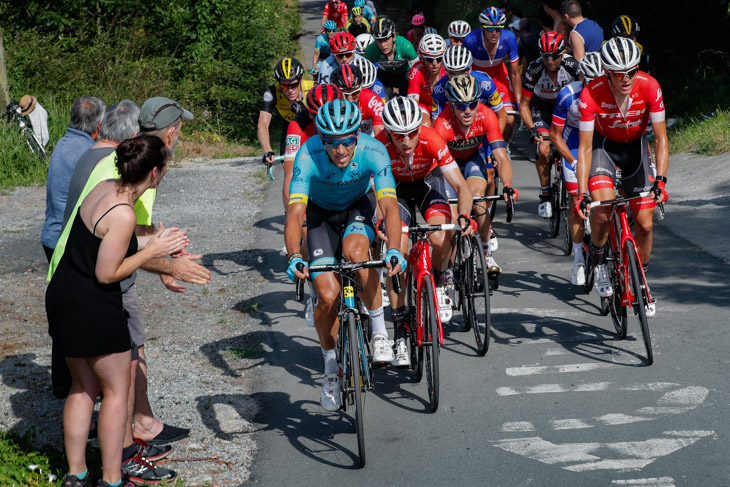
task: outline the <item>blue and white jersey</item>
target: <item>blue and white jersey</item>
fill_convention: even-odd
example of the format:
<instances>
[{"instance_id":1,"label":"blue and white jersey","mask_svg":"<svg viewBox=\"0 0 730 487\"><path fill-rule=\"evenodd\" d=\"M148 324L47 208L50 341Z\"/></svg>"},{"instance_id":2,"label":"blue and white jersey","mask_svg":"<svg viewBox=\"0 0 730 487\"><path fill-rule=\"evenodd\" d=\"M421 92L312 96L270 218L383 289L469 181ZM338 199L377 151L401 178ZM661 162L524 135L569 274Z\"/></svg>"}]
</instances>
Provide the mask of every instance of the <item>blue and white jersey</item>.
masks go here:
<instances>
[{"instance_id":1,"label":"blue and white jersey","mask_svg":"<svg viewBox=\"0 0 730 487\"><path fill-rule=\"evenodd\" d=\"M330 210L345 210L370 190L371 175L373 177L377 199L388 197L396 197L394 178L391 171L391 163L386 147L376 139L366 134L360 133L354 156L347 167L340 168L332 163L319 136L311 137L302 145L295 158L290 193L289 204L311 202L322 208Z\"/></svg>"},{"instance_id":2,"label":"blue and white jersey","mask_svg":"<svg viewBox=\"0 0 730 487\"><path fill-rule=\"evenodd\" d=\"M318 78L317 83L322 84L330 84L330 77L332 73L339 65L335 59L334 55L331 55L321 63L319 70ZM355 52L353 60L356 59L361 58L361 56Z\"/></svg>"},{"instance_id":3,"label":"blue and white jersey","mask_svg":"<svg viewBox=\"0 0 730 487\"><path fill-rule=\"evenodd\" d=\"M376 79L372 86L369 87L370 90L383 100L384 104L388 99L384 86L380 80L376 78Z\"/></svg>"},{"instance_id":4,"label":"blue and white jersey","mask_svg":"<svg viewBox=\"0 0 730 487\"><path fill-rule=\"evenodd\" d=\"M481 29L476 29L466 36L463 45L472 53L473 59L473 69L481 71L486 71L490 68L494 68L502 65L504 58L508 57L510 62L516 62L519 58L517 46L517 38L514 33L507 29L502 29L494 57L491 57L486 47L485 47Z\"/></svg>"},{"instance_id":5,"label":"blue and white jersey","mask_svg":"<svg viewBox=\"0 0 730 487\"><path fill-rule=\"evenodd\" d=\"M481 86L482 92L479 102L497 112L504 106L499 92L491 77L485 73L477 71L472 71L471 74ZM432 119L436 119L447 103L447 99L445 93L445 87L449 80L448 76L443 76L434 86L432 93L433 103L434 107L431 114Z\"/></svg>"},{"instance_id":6,"label":"blue and white jersey","mask_svg":"<svg viewBox=\"0 0 730 487\"><path fill-rule=\"evenodd\" d=\"M580 95L584 85L582 81L574 81L560 89L558 93L553 113L552 124L563 127L562 136L571 151L578 148L578 139L580 112L579 105Z\"/></svg>"}]
</instances>

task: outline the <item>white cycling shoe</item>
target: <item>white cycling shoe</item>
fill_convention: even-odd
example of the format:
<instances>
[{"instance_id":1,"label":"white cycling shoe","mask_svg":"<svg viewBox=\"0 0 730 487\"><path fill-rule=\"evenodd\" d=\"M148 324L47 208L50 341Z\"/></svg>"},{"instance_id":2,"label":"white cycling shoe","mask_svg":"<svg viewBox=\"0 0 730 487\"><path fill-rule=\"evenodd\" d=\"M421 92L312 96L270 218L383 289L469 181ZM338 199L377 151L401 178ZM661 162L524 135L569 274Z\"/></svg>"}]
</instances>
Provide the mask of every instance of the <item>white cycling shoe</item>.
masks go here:
<instances>
[{"instance_id":1,"label":"white cycling shoe","mask_svg":"<svg viewBox=\"0 0 730 487\"><path fill-rule=\"evenodd\" d=\"M604 264L595 266L595 288L599 296L607 298L613 296L613 290L610 281L606 264Z\"/></svg>"},{"instance_id":2,"label":"white cycling shoe","mask_svg":"<svg viewBox=\"0 0 730 487\"><path fill-rule=\"evenodd\" d=\"M494 251L498 250L498 240L496 234L490 224L490 237L488 243L488 248L490 252L494 252Z\"/></svg>"},{"instance_id":3,"label":"white cycling shoe","mask_svg":"<svg viewBox=\"0 0 730 487\"><path fill-rule=\"evenodd\" d=\"M393 366L404 367L409 367L411 364L410 355L406 341L404 338L401 338L396 341L396 345L395 358L392 363Z\"/></svg>"},{"instance_id":4,"label":"white cycling shoe","mask_svg":"<svg viewBox=\"0 0 730 487\"><path fill-rule=\"evenodd\" d=\"M338 374L332 374L330 375L326 375L324 379L320 397L320 403L323 409L330 411L337 411L341 406L340 379Z\"/></svg>"},{"instance_id":5,"label":"white cycling shoe","mask_svg":"<svg viewBox=\"0 0 730 487\"><path fill-rule=\"evenodd\" d=\"M375 363L391 363L395 359L392 347L392 342L385 336L381 334L373 335L372 344L373 342L373 356L372 361Z\"/></svg>"},{"instance_id":6,"label":"white cycling shoe","mask_svg":"<svg viewBox=\"0 0 730 487\"><path fill-rule=\"evenodd\" d=\"M501 268L496 262L493 256L489 255L487 256L486 257L486 264L487 270L489 275L498 274L502 273L501 272Z\"/></svg>"},{"instance_id":7,"label":"white cycling shoe","mask_svg":"<svg viewBox=\"0 0 730 487\"><path fill-rule=\"evenodd\" d=\"M656 312L656 301L648 304L645 306L645 310L647 318L651 318L655 316Z\"/></svg>"},{"instance_id":8,"label":"white cycling shoe","mask_svg":"<svg viewBox=\"0 0 730 487\"><path fill-rule=\"evenodd\" d=\"M572 285L577 286L583 286L585 283L585 267L583 262L574 262L572 269L571 277L571 281Z\"/></svg>"},{"instance_id":9,"label":"white cycling shoe","mask_svg":"<svg viewBox=\"0 0 730 487\"><path fill-rule=\"evenodd\" d=\"M539 216L545 219L551 218L553 214L553 212L552 205L550 201L542 201L539 206L538 208L538 212Z\"/></svg>"}]
</instances>

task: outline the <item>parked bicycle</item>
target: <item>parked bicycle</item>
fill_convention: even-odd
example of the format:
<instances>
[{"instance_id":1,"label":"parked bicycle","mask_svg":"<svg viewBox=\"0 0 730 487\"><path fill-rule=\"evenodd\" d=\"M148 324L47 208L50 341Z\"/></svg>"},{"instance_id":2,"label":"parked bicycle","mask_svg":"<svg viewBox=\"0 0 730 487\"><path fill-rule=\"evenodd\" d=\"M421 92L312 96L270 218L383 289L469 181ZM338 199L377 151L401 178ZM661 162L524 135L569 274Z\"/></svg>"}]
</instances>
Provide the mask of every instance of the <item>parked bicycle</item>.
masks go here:
<instances>
[{"instance_id":1,"label":"parked bicycle","mask_svg":"<svg viewBox=\"0 0 730 487\"><path fill-rule=\"evenodd\" d=\"M36 135L27 117L22 115L22 109L18 102L11 102L6 108L5 112L2 116L9 123L18 126L22 133L29 147L34 154L40 158L46 158L48 154Z\"/></svg>"}]
</instances>

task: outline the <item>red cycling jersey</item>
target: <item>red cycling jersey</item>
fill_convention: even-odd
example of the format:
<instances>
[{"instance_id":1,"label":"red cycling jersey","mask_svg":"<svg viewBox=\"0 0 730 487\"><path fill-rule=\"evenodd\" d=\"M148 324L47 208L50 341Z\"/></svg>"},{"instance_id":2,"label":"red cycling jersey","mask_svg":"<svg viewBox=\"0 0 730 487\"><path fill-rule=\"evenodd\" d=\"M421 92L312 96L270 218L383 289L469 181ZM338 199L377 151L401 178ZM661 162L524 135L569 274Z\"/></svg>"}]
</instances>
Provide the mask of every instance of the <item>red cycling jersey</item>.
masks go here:
<instances>
[{"instance_id":1,"label":"red cycling jersey","mask_svg":"<svg viewBox=\"0 0 730 487\"><path fill-rule=\"evenodd\" d=\"M656 79L640 70L636 75L635 81L629 97L625 115L620 110L609 85L610 81L604 76L595 79L582 90L579 103L580 111L580 118L579 127L581 131L593 131L595 122L595 129L602 135L611 140L618 142L630 142L639 139L644 133L650 119L654 122L661 122L665 120L665 109L661 89Z\"/></svg>"},{"instance_id":2,"label":"red cycling jersey","mask_svg":"<svg viewBox=\"0 0 730 487\"><path fill-rule=\"evenodd\" d=\"M348 10L346 5L343 1L339 1L337 6L335 9L333 2L328 1L325 6L324 11L324 15L327 16L327 20L333 20L337 25L337 27L346 28L346 24L348 19Z\"/></svg>"},{"instance_id":3,"label":"red cycling jersey","mask_svg":"<svg viewBox=\"0 0 730 487\"><path fill-rule=\"evenodd\" d=\"M308 138L314 136L316 133L315 126L308 112L300 114L293 120L289 123L286 134L285 145L285 152L284 154L286 159L292 159L295 157L301 146Z\"/></svg>"},{"instance_id":4,"label":"red cycling jersey","mask_svg":"<svg viewBox=\"0 0 730 487\"><path fill-rule=\"evenodd\" d=\"M458 170L458 166L451 155L445 141L433 128L421 125L418 144L409 162L403 161L394 145L385 130L380 132L375 138L385 145L391 160L391 169L395 180L416 181L425 178L437 165L444 172L452 170Z\"/></svg>"},{"instance_id":5,"label":"red cycling jersey","mask_svg":"<svg viewBox=\"0 0 730 487\"><path fill-rule=\"evenodd\" d=\"M499 126L499 122L494 112L483 104L479 103L472 123L467 133L463 133L449 103L435 121L434 128L440 136L446 140L452 156L458 160L466 160L479 150L485 137L487 138L492 150L506 147Z\"/></svg>"},{"instance_id":6,"label":"red cycling jersey","mask_svg":"<svg viewBox=\"0 0 730 487\"><path fill-rule=\"evenodd\" d=\"M361 130L367 133L371 133L373 126L378 125L383 126L382 113L384 106L381 98L369 89L368 88L361 89L358 105L361 111L362 117Z\"/></svg>"},{"instance_id":7,"label":"red cycling jersey","mask_svg":"<svg viewBox=\"0 0 730 487\"><path fill-rule=\"evenodd\" d=\"M418 95L418 100L419 105L429 116L435 108L432 95L432 89L429 74L424 63L419 60L411 69L409 73L408 96L417 99L413 95ZM447 75L445 69L442 65L439 76L439 79Z\"/></svg>"}]
</instances>

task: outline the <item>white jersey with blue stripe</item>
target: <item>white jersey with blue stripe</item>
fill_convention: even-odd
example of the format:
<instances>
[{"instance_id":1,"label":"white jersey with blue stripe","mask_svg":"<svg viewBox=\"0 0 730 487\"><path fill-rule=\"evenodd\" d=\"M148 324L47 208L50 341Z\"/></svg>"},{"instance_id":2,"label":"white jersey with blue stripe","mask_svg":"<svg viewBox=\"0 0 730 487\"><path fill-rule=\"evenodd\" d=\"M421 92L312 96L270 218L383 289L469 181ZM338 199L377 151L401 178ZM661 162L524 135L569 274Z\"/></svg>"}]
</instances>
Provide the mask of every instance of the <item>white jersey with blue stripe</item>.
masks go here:
<instances>
[{"instance_id":1,"label":"white jersey with blue stripe","mask_svg":"<svg viewBox=\"0 0 730 487\"><path fill-rule=\"evenodd\" d=\"M558 93L553 113L552 123L564 127L562 134L565 141L572 140L576 136L570 137L573 133L578 134L580 114L579 102L584 83L579 80L570 83L562 88Z\"/></svg>"}]
</instances>

